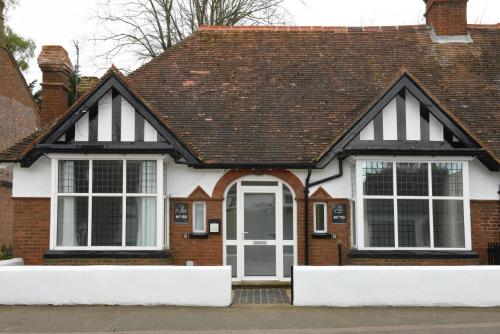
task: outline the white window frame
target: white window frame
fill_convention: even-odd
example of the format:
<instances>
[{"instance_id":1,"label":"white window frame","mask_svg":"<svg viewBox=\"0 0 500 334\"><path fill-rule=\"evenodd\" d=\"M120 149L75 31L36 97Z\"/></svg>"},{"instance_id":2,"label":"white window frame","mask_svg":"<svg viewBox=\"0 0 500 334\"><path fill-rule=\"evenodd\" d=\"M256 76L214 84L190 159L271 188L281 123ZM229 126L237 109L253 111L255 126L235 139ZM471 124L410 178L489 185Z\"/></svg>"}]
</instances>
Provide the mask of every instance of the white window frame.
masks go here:
<instances>
[{"instance_id":1,"label":"white window frame","mask_svg":"<svg viewBox=\"0 0 500 334\"><path fill-rule=\"evenodd\" d=\"M315 202L314 205L314 229L314 233L327 233L328 229L328 219L327 214L328 212L327 207L328 207L326 202ZM324 216L324 228L322 229L318 229L316 224L317 222L316 218L317 214L317 206L318 208L321 204L323 206Z\"/></svg>"},{"instance_id":2,"label":"white window frame","mask_svg":"<svg viewBox=\"0 0 500 334\"><path fill-rule=\"evenodd\" d=\"M116 250L160 250L164 248L168 248L168 244L164 246L164 203L163 174L164 163L163 156L159 155L149 155L127 154L118 155L80 154L50 154L51 164L51 203L50 236L50 249L57 250L101 250L105 251ZM57 211L58 197L73 196L87 197L89 201L87 238L88 242L86 246L57 246ZM122 246L91 246L92 234L92 227L91 223L92 211L92 197L122 197ZM126 197L156 197L156 239L155 246L126 246ZM92 191L92 160L119 160L123 161L123 184L121 193L98 193L94 194ZM80 160L89 161L89 193L58 193L58 174L59 160ZM133 193L126 193L126 160L156 161L156 171L157 175L156 186L156 194Z\"/></svg>"},{"instance_id":3,"label":"white window frame","mask_svg":"<svg viewBox=\"0 0 500 334\"><path fill-rule=\"evenodd\" d=\"M192 215L192 219L193 233L203 234L207 233L206 230L207 232L206 224L207 226L206 217L206 202L200 201L196 201L192 203L192 210L193 214ZM195 210L196 205L202 205L203 207L203 229L201 230L197 230L196 227L196 208Z\"/></svg>"},{"instance_id":4,"label":"white window frame","mask_svg":"<svg viewBox=\"0 0 500 334\"><path fill-rule=\"evenodd\" d=\"M468 162L474 158L462 157L448 157L444 158L438 157L392 157L372 156L354 157L356 168L356 217L357 249L362 250L419 250L452 251L472 251L471 232L470 205L469 182L469 166ZM369 198L386 199L429 199L429 212L430 247L399 247L398 242L398 226L397 205L394 206L395 238L394 236L395 247L365 247L364 222L364 200ZM434 247L433 218L433 210L432 203L433 199L452 200L463 200L464 224L464 238L465 244L463 248L454 248ZM397 196L396 169L395 163L428 163L428 188L429 186L428 196ZM432 196L432 169L430 167L432 163L462 163L463 191L462 196ZM393 163L393 194L386 196L379 195L373 196L369 195L365 196L363 186L363 175L362 166L364 162L386 162Z\"/></svg>"}]
</instances>

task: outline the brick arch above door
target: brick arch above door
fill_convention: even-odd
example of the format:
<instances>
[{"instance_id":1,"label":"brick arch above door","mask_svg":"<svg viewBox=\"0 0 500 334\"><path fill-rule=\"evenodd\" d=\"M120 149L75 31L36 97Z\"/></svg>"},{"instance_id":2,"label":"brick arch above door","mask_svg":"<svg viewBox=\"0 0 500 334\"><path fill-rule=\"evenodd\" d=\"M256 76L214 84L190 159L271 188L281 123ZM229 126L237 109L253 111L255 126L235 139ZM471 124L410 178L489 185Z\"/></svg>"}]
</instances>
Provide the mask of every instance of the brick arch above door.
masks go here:
<instances>
[{"instance_id":1,"label":"brick arch above door","mask_svg":"<svg viewBox=\"0 0 500 334\"><path fill-rule=\"evenodd\" d=\"M251 175L267 175L275 177L287 183L293 190L295 194L297 200L302 200L304 195L304 186L302 182L296 175L291 172L287 170L266 170L262 171L248 170L230 170L223 175L216 184L213 191L212 196L214 198L223 198L225 191L229 184L240 178L244 176Z\"/></svg>"}]
</instances>

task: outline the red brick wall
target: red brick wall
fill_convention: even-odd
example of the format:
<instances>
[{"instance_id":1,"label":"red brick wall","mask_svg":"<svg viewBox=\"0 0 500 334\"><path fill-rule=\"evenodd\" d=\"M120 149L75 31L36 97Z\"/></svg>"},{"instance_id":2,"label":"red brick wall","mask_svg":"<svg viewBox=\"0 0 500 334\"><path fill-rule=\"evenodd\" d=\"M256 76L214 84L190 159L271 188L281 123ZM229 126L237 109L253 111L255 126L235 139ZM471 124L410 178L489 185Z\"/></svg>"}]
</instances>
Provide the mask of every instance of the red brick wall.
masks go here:
<instances>
[{"instance_id":1,"label":"red brick wall","mask_svg":"<svg viewBox=\"0 0 500 334\"><path fill-rule=\"evenodd\" d=\"M451 35L467 35L467 0L427 0L427 11L425 15L427 20L427 23L433 26L437 34L442 36Z\"/></svg>"},{"instance_id":2,"label":"red brick wall","mask_svg":"<svg viewBox=\"0 0 500 334\"><path fill-rule=\"evenodd\" d=\"M358 259L351 258L348 262L349 265L366 265L403 266L419 266L442 265L475 265L479 264L477 259L472 258L468 259L368 259L370 258L362 259L356 258Z\"/></svg>"},{"instance_id":3,"label":"red brick wall","mask_svg":"<svg viewBox=\"0 0 500 334\"><path fill-rule=\"evenodd\" d=\"M167 265L172 264L172 258L125 258L121 259L105 258L83 259L69 259L46 259L42 262L46 265Z\"/></svg>"},{"instance_id":4,"label":"red brick wall","mask_svg":"<svg viewBox=\"0 0 500 334\"><path fill-rule=\"evenodd\" d=\"M2 245L9 246L12 242L13 202L11 198L11 187L6 183L0 182L0 248Z\"/></svg>"},{"instance_id":5,"label":"red brick wall","mask_svg":"<svg viewBox=\"0 0 500 334\"><path fill-rule=\"evenodd\" d=\"M24 79L15 62L6 49L0 47L0 121L0 151L4 150L26 136L32 133L37 127L39 115L38 109L31 96ZM10 180L7 177L3 180Z\"/></svg>"},{"instance_id":6,"label":"red brick wall","mask_svg":"<svg viewBox=\"0 0 500 334\"><path fill-rule=\"evenodd\" d=\"M188 260L194 261L194 265L222 265L222 225L220 234L209 234L207 239L190 239L189 237L193 230L193 224L192 219L193 215L192 208L192 203L196 201L201 201L206 203L206 227L208 232L208 219L214 218L217 219L222 219L222 197L212 198L200 188L196 188L188 198L170 198L170 245L173 255L173 263L177 265L185 265ZM174 219L174 211L175 203L189 203L188 224L175 224Z\"/></svg>"},{"instance_id":7,"label":"red brick wall","mask_svg":"<svg viewBox=\"0 0 500 334\"><path fill-rule=\"evenodd\" d=\"M23 258L26 264L43 264L43 254L49 249L50 231L50 198L14 198L14 213L13 236L13 256Z\"/></svg>"},{"instance_id":8,"label":"red brick wall","mask_svg":"<svg viewBox=\"0 0 500 334\"><path fill-rule=\"evenodd\" d=\"M480 264L488 264L487 245L490 242L500 242L500 201L496 201L471 201L470 207L471 211L472 246L474 251L478 253L480 257Z\"/></svg>"},{"instance_id":9,"label":"red brick wall","mask_svg":"<svg viewBox=\"0 0 500 334\"><path fill-rule=\"evenodd\" d=\"M314 203L327 203L327 232L331 235L336 234L336 240L331 237L327 238L309 238L309 265L339 265L338 243L341 243L342 263L346 265L347 255L350 248L350 200L346 199L335 199L329 196L327 192L320 187L315 193L310 196L309 213L309 230L310 236L314 231ZM333 224L333 204L347 204L346 224ZM303 218L299 220L303 230ZM302 232L302 238L297 241L304 244Z\"/></svg>"}]
</instances>

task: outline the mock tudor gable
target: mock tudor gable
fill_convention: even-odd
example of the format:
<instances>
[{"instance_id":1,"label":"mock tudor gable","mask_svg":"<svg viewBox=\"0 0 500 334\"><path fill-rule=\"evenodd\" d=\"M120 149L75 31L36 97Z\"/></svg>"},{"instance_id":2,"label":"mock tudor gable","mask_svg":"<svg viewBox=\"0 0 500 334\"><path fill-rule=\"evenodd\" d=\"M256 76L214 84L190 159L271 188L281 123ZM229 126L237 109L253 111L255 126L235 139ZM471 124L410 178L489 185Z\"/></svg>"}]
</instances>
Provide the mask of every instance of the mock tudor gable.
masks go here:
<instances>
[{"instance_id":1,"label":"mock tudor gable","mask_svg":"<svg viewBox=\"0 0 500 334\"><path fill-rule=\"evenodd\" d=\"M111 69L98 84L78 101L64 117L57 119L55 123L48 127L46 134L40 137L22 159L22 163L27 166L34 162L41 154L53 152L92 153L98 152L117 153L131 152L167 153L172 154L175 158L193 162L197 159L182 145L172 133L127 86L116 69Z\"/></svg>"}]
</instances>

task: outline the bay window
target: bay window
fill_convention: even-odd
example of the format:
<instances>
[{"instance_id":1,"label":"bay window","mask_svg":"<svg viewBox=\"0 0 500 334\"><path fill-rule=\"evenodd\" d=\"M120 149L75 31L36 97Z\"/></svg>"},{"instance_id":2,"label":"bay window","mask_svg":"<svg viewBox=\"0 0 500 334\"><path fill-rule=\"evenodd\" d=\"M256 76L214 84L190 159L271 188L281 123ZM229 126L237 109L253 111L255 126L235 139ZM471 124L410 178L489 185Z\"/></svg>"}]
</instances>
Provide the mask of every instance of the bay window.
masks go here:
<instances>
[{"instance_id":1,"label":"bay window","mask_svg":"<svg viewBox=\"0 0 500 334\"><path fill-rule=\"evenodd\" d=\"M360 190L355 192L358 222L357 221L358 248L382 249L470 249L470 223L467 215L469 208L466 177L467 169L467 162L415 161L356 161L356 188Z\"/></svg>"},{"instance_id":2,"label":"bay window","mask_svg":"<svg viewBox=\"0 0 500 334\"><path fill-rule=\"evenodd\" d=\"M59 248L102 248L107 249L114 248L139 248L143 249L160 247L159 228L163 227L159 209L163 200L160 194L162 185L159 181L159 169L164 168L160 160L119 159L103 159L71 160L54 160L56 180L53 209L55 213L54 232L54 247Z\"/></svg>"}]
</instances>

